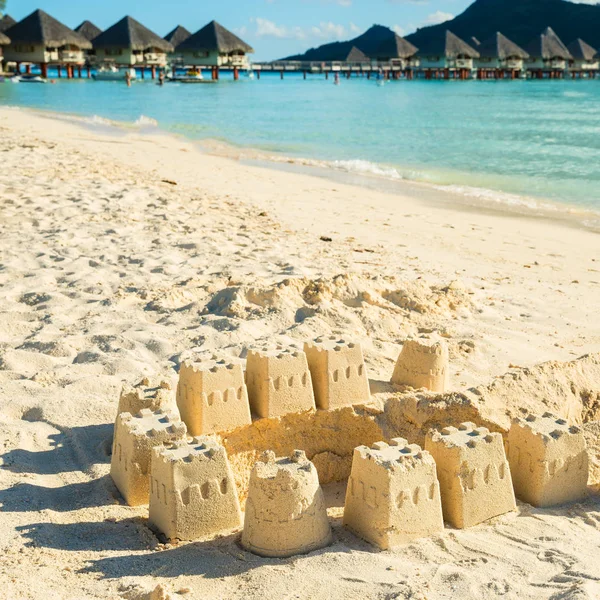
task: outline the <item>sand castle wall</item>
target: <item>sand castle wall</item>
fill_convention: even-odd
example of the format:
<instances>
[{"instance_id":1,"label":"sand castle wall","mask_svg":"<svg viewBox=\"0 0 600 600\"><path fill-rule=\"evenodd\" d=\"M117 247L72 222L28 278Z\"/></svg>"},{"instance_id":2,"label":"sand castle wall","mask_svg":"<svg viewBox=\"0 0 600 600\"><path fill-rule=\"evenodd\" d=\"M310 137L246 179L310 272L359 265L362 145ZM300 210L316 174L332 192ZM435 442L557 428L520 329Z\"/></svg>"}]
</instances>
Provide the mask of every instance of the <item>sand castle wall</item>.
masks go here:
<instances>
[{"instance_id":1,"label":"sand castle wall","mask_svg":"<svg viewBox=\"0 0 600 600\"><path fill-rule=\"evenodd\" d=\"M333 336L328 338L318 338L313 342L307 342L304 346L312 379L317 408L326 410L366 403L370 401L370 389L361 346L357 343L351 342Z\"/></svg>"},{"instance_id":2,"label":"sand castle wall","mask_svg":"<svg viewBox=\"0 0 600 600\"><path fill-rule=\"evenodd\" d=\"M506 446L516 497L535 506L543 507L578 501L587 496L588 469L588 456L583 430L576 426L569 426L566 420L545 412L542 416L529 415L526 419L519 418L514 421L507 438Z\"/></svg>"},{"instance_id":3,"label":"sand castle wall","mask_svg":"<svg viewBox=\"0 0 600 600\"><path fill-rule=\"evenodd\" d=\"M407 386L417 389L423 388L438 393L444 393L449 387L449 357L447 344L443 341L415 340L407 340L404 344L396 364L391 380L395 385Z\"/></svg>"},{"instance_id":4,"label":"sand castle wall","mask_svg":"<svg viewBox=\"0 0 600 600\"><path fill-rule=\"evenodd\" d=\"M131 414L136 414L145 408L155 412L160 409L167 410L175 408L175 400L171 385L169 381L145 377L141 381L134 385L124 384L120 396L117 414L127 412Z\"/></svg>"},{"instance_id":5,"label":"sand castle wall","mask_svg":"<svg viewBox=\"0 0 600 600\"><path fill-rule=\"evenodd\" d=\"M204 436L186 440L181 440L169 446L153 448L150 483L149 522L170 539L192 540L210 536L223 531L235 529L241 525L241 513L237 491L225 450L211 437Z\"/></svg>"},{"instance_id":6,"label":"sand castle wall","mask_svg":"<svg viewBox=\"0 0 600 600\"><path fill-rule=\"evenodd\" d=\"M436 462L441 493L444 519L457 528L464 528L476 525L491 518L516 509L516 505L509 465L506 459L502 436L497 433L491 433L485 428L467 422L462 424L457 428L451 426L445 428L440 432L434 430L426 438L425 448L430 452Z\"/></svg>"},{"instance_id":7,"label":"sand castle wall","mask_svg":"<svg viewBox=\"0 0 600 600\"><path fill-rule=\"evenodd\" d=\"M176 398L181 418L187 426L190 434L194 436L232 430L251 423L250 409L242 365L238 362L213 356L201 356L193 360L187 360L181 365Z\"/></svg>"},{"instance_id":8,"label":"sand castle wall","mask_svg":"<svg viewBox=\"0 0 600 600\"><path fill-rule=\"evenodd\" d=\"M390 445L380 441L371 447L361 446L355 449L351 472L346 493L343 522L345 526L364 539L383 549L389 549L417 538L424 537L440 532L444 528L439 484L436 473L436 465L430 454L417 445L409 445L407 440L397 438L390 441Z\"/></svg>"},{"instance_id":9,"label":"sand castle wall","mask_svg":"<svg viewBox=\"0 0 600 600\"><path fill-rule=\"evenodd\" d=\"M175 413L160 410L153 412L148 409L144 409L134 416L129 413L122 413L118 415L115 425L112 453L110 475L126 502L132 506L149 503L149 476L151 464L152 449L163 444L183 439L186 435L186 427Z\"/></svg>"},{"instance_id":10,"label":"sand castle wall","mask_svg":"<svg viewBox=\"0 0 600 600\"><path fill-rule=\"evenodd\" d=\"M302 451L294 451L289 458L275 458L273 451L267 451L254 467L252 471L245 511L244 528L241 540L243 547L260 556L275 557L286 557L309 552L323 547L331 543L332 537L322 490L319 484L317 472L314 466Z\"/></svg>"},{"instance_id":11,"label":"sand castle wall","mask_svg":"<svg viewBox=\"0 0 600 600\"><path fill-rule=\"evenodd\" d=\"M262 418L280 417L290 413L297 413L316 409L312 381L305 352L293 347L284 347L280 345L275 347L266 347L248 351L246 367L246 381L251 409L253 414Z\"/></svg>"}]
</instances>

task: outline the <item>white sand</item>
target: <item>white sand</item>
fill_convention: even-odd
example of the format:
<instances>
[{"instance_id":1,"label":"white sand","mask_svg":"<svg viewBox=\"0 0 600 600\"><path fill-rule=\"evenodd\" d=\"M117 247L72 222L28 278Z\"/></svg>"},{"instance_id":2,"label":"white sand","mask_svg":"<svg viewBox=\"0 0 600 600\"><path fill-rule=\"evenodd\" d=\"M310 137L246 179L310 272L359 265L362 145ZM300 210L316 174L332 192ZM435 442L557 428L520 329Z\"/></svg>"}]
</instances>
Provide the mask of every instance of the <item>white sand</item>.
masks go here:
<instances>
[{"instance_id":1,"label":"white sand","mask_svg":"<svg viewBox=\"0 0 600 600\"><path fill-rule=\"evenodd\" d=\"M600 598L600 502L597 496L568 508L539 510L520 503L517 512L464 531L451 530L392 552L378 552L340 527L343 484L327 490L334 527L334 545L309 556L283 560L260 559L240 549L234 535L210 542L163 547L146 526L146 510L123 506L108 476L110 443L121 381L135 382L142 374L175 376L174 367L189 348L219 349L238 357L255 342L300 341L335 332L362 342L375 396L386 388L402 343L407 337L434 331L446 337L450 348L452 390L484 384L515 366L527 367L546 360L567 360L600 349L600 237L562 222L458 208L440 193L434 202L378 192L317 177L262 168L200 153L191 143L167 135L111 134L22 110L0 109L0 438L3 442L0 475L0 597L62 599L142 597L136 590L162 585L177 598L520 598ZM599 419L600 388L578 380L575 396L591 393L586 413L569 414L575 421ZM497 423L519 408L519 386L507 401L512 407L494 406ZM554 383L543 380L552 405ZM534 391L538 375L533 374L526 385ZM532 395L521 400L531 407Z\"/></svg>"}]
</instances>

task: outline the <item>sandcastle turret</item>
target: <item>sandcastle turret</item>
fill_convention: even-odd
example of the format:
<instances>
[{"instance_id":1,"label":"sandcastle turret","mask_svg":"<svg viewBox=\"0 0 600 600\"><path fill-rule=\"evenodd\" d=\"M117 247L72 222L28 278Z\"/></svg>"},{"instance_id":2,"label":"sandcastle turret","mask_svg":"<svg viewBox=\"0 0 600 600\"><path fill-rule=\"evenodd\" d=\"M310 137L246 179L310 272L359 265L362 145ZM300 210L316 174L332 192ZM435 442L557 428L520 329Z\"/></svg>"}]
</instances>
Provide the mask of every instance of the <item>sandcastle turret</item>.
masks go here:
<instances>
[{"instance_id":1,"label":"sandcastle turret","mask_svg":"<svg viewBox=\"0 0 600 600\"><path fill-rule=\"evenodd\" d=\"M154 380L145 376L141 381L134 385L128 384L124 384L120 395L117 414L127 412L131 414L136 414L145 408L154 411L161 409L166 410L175 407L174 396L170 382L163 380Z\"/></svg>"},{"instance_id":2,"label":"sandcastle turret","mask_svg":"<svg viewBox=\"0 0 600 600\"><path fill-rule=\"evenodd\" d=\"M246 376L246 381L251 409L253 413L262 418L280 417L290 413L304 412L315 408L315 403L312 382L305 353L297 348L278 345L250 350L247 357Z\"/></svg>"},{"instance_id":3,"label":"sandcastle turret","mask_svg":"<svg viewBox=\"0 0 600 600\"><path fill-rule=\"evenodd\" d=\"M213 355L208 357L200 356L195 359L184 361L180 369L176 398L181 417L187 426L190 434L194 436L232 430L251 423L251 418L247 392L241 363Z\"/></svg>"},{"instance_id":4,"label":"sandcastle turret","mask_svg":"<svg viewBox=\"0 0 600 600\"><path fill-rule=\"evenodd\" d=\"M210 437L205 436L194 438L189 441L181 440L167 446L153 448L150 485L149 521L169 539L192 540L213 535L223 531L238 528L241 524L241 513L237 491L225 449Z\"/></svg>"},{"instance_id":5,"label":"sandcastle turret","mask_svg":"<svg viewBox=\"0 0 600 600\"><path fill-rule=\"evenodd\" d=\"M370 389L361 346L357 343L347 341L335 336L327 338L318 338L312 342L305 343L304 347L312 379L317 408L327 410L370 402Z\"/></svg>"},{"instance_id":6,"label":"sandcastle turret","mask_svg":"<svg viewBox=\"0 0 600 600\"><path fill-rule=\"evenodd\" d=\"M436 462L441 494L444 519L455 527L462 528L473 526L491 518L514 510L516 506L509 465L506 459L501 433L490 433L488 429L466 422L457 427L446 427L440 432L432 429L426 437L425 449L430 452Z\"/></svg>"},{"instance_id":7,"label":"sandcastle turret","mask_svg":"<svg viewBox=\"0 0 600 600\"><path fill-rule=\"evenodd\" d=\"M547 412L540 417L534 415L515 419L509 432L506 446L516 497L537 507L546 507L580 500L586 497L589 465L585 440L582 430L576 426L569 426L567 421Z\"/></svg>"},{"instance_id":8,"label":"sandcastle turret","mask_svg":"<svg viewBox=\"0 0 600 600\"><path fill-rule=\"evenodd\" d=\"M175 413L159 410L154 412L149 409L144 409L134 416L129 413L122 413L118 415L115 425L110 474L115 484L128 504L134 506L149 503L149 477L151 462L152 448L167 443L185 439L186 435L186 427Z\"/></svg>"},{"instance_id":9,"label":"sandcastle turret","mask_svg":"<svg viewBox=\"0 0 600 600\"><path fill-rule=\"evenodd\" d=\"M407 340L404 344L396 364L392 377L391 382L397 385L409 386L416 389L425 388L434 392L443 393L449 388L449 358L447 345L443 340L433 341L420 339L418 340Z\"/></svg>"},{"instance_id":10,"label":"sandcastle turret","mask_svg":"<svg viewBox=\"0 0 600 600\"><path fill-rule=\"evenodd\" d=\"M346 495L343 523L362 538L383 549L389 549L417 538L434 534L443 530L442 507L435 463L431 455L414 444L410 445L404 438L391 439L390 445L381 441L370 447L360 446L355 449Z\"/></svg>"},{"instance_id":11,"label":"sandcastle turret","mask_svg":"<svg viewBox=\"0 0 600 600\"><path fill-rule=\"evenodd\" d=\"M332 539L323 493L319 483L316 468L306 457L304 452L296 450L289 458L276 458L272 451L265 452L261 460L256 463L251 473L246 508L242 544L246 549L261 556L270 557L286 557L310 552L328 545Z\"/></svg>"}]
</instances>

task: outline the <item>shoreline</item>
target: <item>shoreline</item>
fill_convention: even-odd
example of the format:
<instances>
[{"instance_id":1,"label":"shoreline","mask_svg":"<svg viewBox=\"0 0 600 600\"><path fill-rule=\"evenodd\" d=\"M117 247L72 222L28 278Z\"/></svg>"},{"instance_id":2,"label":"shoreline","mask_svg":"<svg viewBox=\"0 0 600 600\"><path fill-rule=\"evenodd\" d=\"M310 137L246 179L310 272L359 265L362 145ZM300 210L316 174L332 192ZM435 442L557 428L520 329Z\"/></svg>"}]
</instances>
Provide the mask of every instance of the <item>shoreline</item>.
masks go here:
<instances>
[{"instance_id":1,"label":"shoreline","mask_svg":"<svg viewBox=\"0 0 600 600\"><path fill-rule=\"evenodd\" d=\"M391 194L400 194L428 203L439 203L462 211L509 216L513 215L559 222L571 227L580 228L600 234L600 212L567 203L544 198L530 197L503 191L455 184L442 184L416 179L407 179L400 175L396 178L392 172L397 173L394 167L359 159L352 161L326 161L304 157L287 156L212 138L198 139L163 128L156 120L142 115L134 122L117 121L94 115L90 116L52 110L18 106L0 106L1 109L18 110L45 117L54 117L108 134L120 134L163 135L191 143L208 155L230 159L244 164L320 177L331 181ZM357 163L366 168L353 171L346 163Z\"/></svg>"}]
</instances>

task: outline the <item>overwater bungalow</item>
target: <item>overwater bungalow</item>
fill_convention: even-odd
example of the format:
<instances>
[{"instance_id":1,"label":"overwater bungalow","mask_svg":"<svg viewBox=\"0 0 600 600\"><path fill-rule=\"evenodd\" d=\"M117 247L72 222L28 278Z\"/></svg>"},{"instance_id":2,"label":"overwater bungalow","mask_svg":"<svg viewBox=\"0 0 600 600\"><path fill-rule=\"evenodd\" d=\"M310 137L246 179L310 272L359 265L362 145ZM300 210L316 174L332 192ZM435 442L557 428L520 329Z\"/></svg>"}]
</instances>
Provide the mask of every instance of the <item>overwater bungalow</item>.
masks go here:
<instances>
[{"instance_id":1,"label":"overwater bungalow","mask_svg":"<svg viewBox=\"0 0 600 600\"><path fill-rule=\"evenodd\" d=\"M163 38L165 40L171 44L175 48L184 41L189 38L192 34L184 27L180 25L176 27Z\"/></svg>"},{"instance_id":2,"label":"overwater bungalow","mask_svg":"<svg viewBox=\"0 0 600 600\"><path fill-rule=\"evenodd\" d=\"M477 75L479 79L487 79L491 78L498 79L514 79L519 78L524 71L524 61L529 58L528 53L501 33L499 31L483 42L479 44L476 48L480 56L475 61L475 65L477 69Z\"/></svg>"},{"instance_id":3,"label":"overwater bungalow","mask_svg":"<svg viewBox=\"0 0 600 600\"><path fill-rule=\"evenodd\" d=\"M383 42L376 52L376 57L378 62L384 62L401 68L406 70L418 66L419 62L416 56L418 51L416 47L407 40L396 34Z\"/></svg>"},{"instance_id":4,"label":"overwater bungalow","mask_svg":"<svg viewBox=\"0 0 600 600\"><path fill-rule=\"evenodd\" d=\"M90 41L94 40L96 37L102 33L102 30L89 20L85 20L77 27L73 30L78 33Z\"/></svg>"},{"instance_id":5,"label":"overwater bungalow","mask_svg":"<svg viewBox=\"0 0 600 600\"><path fill-rule=\"evenodd\" d=\"M93 39L97 64L107 63L122 67L142 67L141 73L143 78L145 68L151 68L153 78L156 73L156 69L165 67L167 63L167 55L173 52L173 46L168 42L128 15Z\"/></svg>"},{"instance_id":6,"label":"overwater bungalow","mask_svg":"<svg viewBox=\"0 0 600 600\"><path fill-rule=\"evenodd\" d=\"M536 79L549 78L563 78L569 62L573 58L567 48L552 28L548 27L546 30L525 46L525 50L529 53L529 58L526 62L526 67L528 72L531 77Z\"/></svg>"},{"instance_id":7,"label":"overwater bungalow","mask_svg":"<svg viewBox=\"0 0 600 600\"><path fill-rule=\"evenodd\" d=\"M75 28L75 31L84 37L89 41L92 42L96 37L102 33L102 30L89 20L84 20L79 26ZM93 47L85 52L86 60L88 66L96 63L95 51Z\"/></svg>"},{"instance_id":8,"label":"overwater bungalow","mask_svg":"<svg viewBox=\"0 0 600 600\"><path fill-rule=\"evenodd\" d=\"M0 18L0 33L2 33L17 23L18 22L9 15L7 14Z\"/></svg>"},{"instance_id":9,"label":"overwater bungalow","mask_svg":"<svg viewBox=\"0 0 600 600\"><path fill-rule=\"evenodd\" d=\"M43 77L47 76L48 65L56 65L61 75L61 67L66 67L67 77L73 77L74 67L79 68L85 63L85 51L92 48L91 43L82 36L41 10L37 10L5 31L11 42L7 47L5 53L5 61L16 63L18 73L21 63L25 65L27 73L31 71L31 66L35 64L39 65Z\"/></svg>"},{"instance_id":10,"label":"overwater bungalow","mask_svg":"<svg viewBox=\"0 0 600 600\"><path fill-rule=\"evenodd\" d=\"M181 56L184 66L212 67L213 77L218 79L219 67L231 68L234 70L234 77L237 78L239 69L248 69L250 65L247 54L254 52L253 48L214 20L178 45L175 50L176 54Z\"/></svg>"},{"instance_id":11,"label":"overwater bungalow","mask_svg":"<svg viewBox=\"0 0 600 600\"><path fill-rule=\"evenodd\" d=\"M570 43L567 48L572 56L572 58L569 62L569 69L573 78L583 78L581 77L595 78L600 68L600 53L594 48L579 38Z\"/></svg>"},{"instance_id":12,"label":"overwater bungalow","mask_svg":"<svg viewBox=\"0 0 600 600\"><path fill-rule=\"evenodd\" d=\"M450 31L448 29L445 33L419 49L416 55L420 62L420 69L425 75L425 79L448 79L453 78L466 79L471 77L474 67L474 59L479 58L479 52Z\"/></svg>"},{"instance_id":13,"label":"overwater bungalow","mask_svg":"<svg viewBox=\"0 0 600 600\"><path fill-rule=\"evenodd\" d=\"M8 38L5 34L0 32L0 73L4 72L3 71L3 46L6 46L10 44L10 38Z\"/></svg>"}]
</instances>

